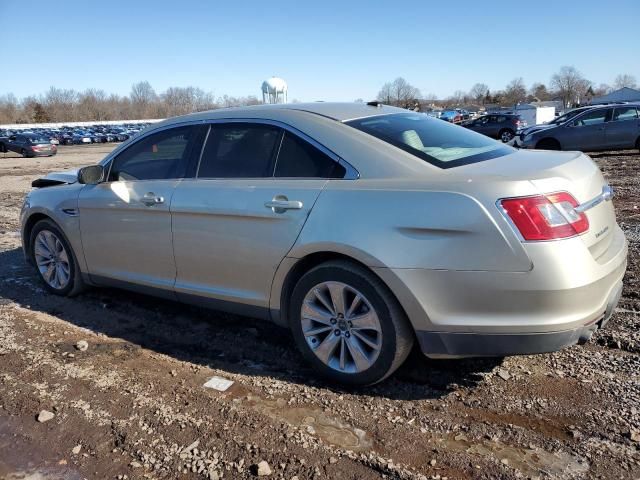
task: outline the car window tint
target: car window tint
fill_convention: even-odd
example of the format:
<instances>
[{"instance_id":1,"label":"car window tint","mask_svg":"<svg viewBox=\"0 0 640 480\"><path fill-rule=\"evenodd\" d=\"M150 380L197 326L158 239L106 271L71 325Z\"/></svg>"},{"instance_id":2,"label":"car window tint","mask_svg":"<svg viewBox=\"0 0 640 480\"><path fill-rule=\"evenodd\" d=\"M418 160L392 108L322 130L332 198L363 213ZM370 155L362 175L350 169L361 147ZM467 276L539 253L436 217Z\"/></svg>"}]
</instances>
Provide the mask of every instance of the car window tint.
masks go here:
<instances>
[{"instance_id":1,"label":"car window tint","mask_svg":"<svg viewBox=\"0 0 640 480\"><path fill-rule=\"evenodd\" d=\"M182 178L185 173L190 142L196 135L196 127L186 126L165 130L149 136L135 143L118 155L114 160L109 177L109 181L128 180L144 180Z\"/></svg>"},{"instance_id":2,"label":"car window tint","mask_svg":"<svg viewBox=\"0 0 640 480\"><path fill-rule=\"evenodd\" d=\"M255 178L271 176L272 170L272 162L281 131L278 127L268 125L240 123L232 123L228 124L212 124L200 163L197 177L202 178Z\"/></svg>"},{"instance_id":3,"label":"car window tint","mask_svg":"<svg viewBox=\"0 0 640 480\"><path fill-rule=\"evenodd\" d=\"M496 120L497 123L502 123L506 121L507 119L507 117L505 116L498 116Z\"/></svg>"},{"instance_id":4,"label":"car window tint","mask_svg":"<svg viewBox=\"0 0 640 480\"><path fill-rule=\"evenodd\" d=\"M585 126L594 125L598 124L605 123L608 111L610 111L606 109L599 109L586 113L572 122L576 126Z\"/></svg>"},{"instance_id":5,"label":"car window tint","mask_svg":"<svg viewBox=\"0 0 640 480\"><path fill-rule=\"evenodd\" d=\"M633 120L638 118L638 114L635 107L621 107L615 109L613 117L613 121L620 121Z\"/></svg>"},{"instance_id":6,"label":"car window tint","mask_svg":"<svg viewBox=\"0 0 640 480\"><path fill-rule=\"evenodd\" d=\"M346 169L314 146L293 134L289 132L285 132L277 159L275 174L276 177L296 177L319 178L344 178Z\"/></svg>"}]
</instances>

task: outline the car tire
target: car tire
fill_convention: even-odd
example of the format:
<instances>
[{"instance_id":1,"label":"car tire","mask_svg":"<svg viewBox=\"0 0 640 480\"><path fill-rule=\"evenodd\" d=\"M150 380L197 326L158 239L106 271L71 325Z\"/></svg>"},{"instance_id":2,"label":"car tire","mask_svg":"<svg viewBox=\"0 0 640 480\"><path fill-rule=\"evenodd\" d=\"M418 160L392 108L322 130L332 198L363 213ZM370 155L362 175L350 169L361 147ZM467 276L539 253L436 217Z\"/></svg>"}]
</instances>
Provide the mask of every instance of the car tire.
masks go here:
<instances>
[{"instance_id":1,"label":"car tire","mask_svg":"<svg viewBox=\"0 0 640 480\"><path fill-rule=\"evenodd\" d=\"M552 138L547 138L541 140L537 142L536 147L536 149L549 150L553 150L557 151L561 150L561 148L560 143L556 140Z\"/></svg>"},{"instance_id":2,"label":"car tire","mask_svg":"<svg viewBox=\"0 0 640 480\"><path fill-rule=\"evenodd\" d=\"M48 219L43 219L36 223L30 234L29 253L38 274L45 287L49 292L62 296L75 296L86 288L74 253L63 233L53 221Z\"/></svg>"},{"instance_id":3,"label":"car tire","mask_svg":"<svg viewBox=\"0 0 640 480\"><path fill-rule=\"evenodd\" d=\"M499 132L498 138L504 143L507 143L512 140L515 136L515 132L512 130L508 129L504 129Z\"/></svg>"},{"instance_id":4,"label":"car tire","mask_svg":"<svg viewBox=\"0 0 640 480\"><path fill-rule=\"evenodd\" d=\"M393 373L404 361L411 351L414 341L414 332L401 306L383 282L369 270L354 263L339 260L322 263L310 270L301 277L294 288L289 306L289 316L290 326L297 346L305 358L318 373L330 382L353 386L365 386L380 382Z\"/></svg>"},{"instance_id":5,"label":"car tire","mask_svg":"<svg viewBox=\"0 0 640 480\"><path fill-rule=\"evenodd\" d=\"M635 148L638 149L640 152L640 137L638 137L637 141L636 139Z\"/></svg>"},{"instance_id":6,"label":"car tire","mask_svg":"<svg viewBox=\"0 0 640 480\"><path fill-rule=\"evenodd\" d=\"M27 150L23 148L22 150L21 148L21 152L20 152L23 158L29 158L29 156Z\"/></svg>"},{"instance_id":7,"label":"car tire","mask_svg":"<svg viewBox=\"0 0 640 480\"><path fill-rule=\"evenodd\" d=\"M7 152L7 148L6 147L4 144L0 144L0 153L5 153Z\"/></svg>"}]
</instances>

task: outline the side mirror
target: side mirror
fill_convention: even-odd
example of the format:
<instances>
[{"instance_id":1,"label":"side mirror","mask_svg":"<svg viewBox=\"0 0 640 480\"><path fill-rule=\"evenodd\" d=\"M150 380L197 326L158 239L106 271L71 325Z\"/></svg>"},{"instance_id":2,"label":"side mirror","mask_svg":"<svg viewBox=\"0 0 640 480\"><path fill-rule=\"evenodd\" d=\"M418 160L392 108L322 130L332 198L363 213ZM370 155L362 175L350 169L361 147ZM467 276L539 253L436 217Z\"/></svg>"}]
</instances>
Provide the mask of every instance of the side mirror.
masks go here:
<instances>
[{"instance_id":1,"label":"side mirror","mask_svg":"<svg viewBox=\"0 0 640 480\"><path fill-rule=\"evenodd\" d=\"M78 172L78 182L81 184L87 184L94 185L99 183L103 181L104 169L102 165L91 165L93 166L82 167Z\"/></svg>"}]
</instances>

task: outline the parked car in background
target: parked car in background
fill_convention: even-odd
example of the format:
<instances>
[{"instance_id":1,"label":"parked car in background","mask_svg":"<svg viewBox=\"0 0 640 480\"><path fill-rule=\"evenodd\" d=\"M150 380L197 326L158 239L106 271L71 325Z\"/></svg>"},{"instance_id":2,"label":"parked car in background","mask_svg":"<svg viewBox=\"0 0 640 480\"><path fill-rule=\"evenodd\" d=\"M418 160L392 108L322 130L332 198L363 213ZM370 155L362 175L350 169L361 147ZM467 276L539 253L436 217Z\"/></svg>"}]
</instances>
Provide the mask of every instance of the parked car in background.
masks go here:
<instances>
[{"instance_id":1,"label":"parked car in background","mask_svg":"<svg viewBox=\"0 0 640 480\"><path fill-rule=\"evenodd\" d=\"M457 123L455 124L462 122L463 118L463 117L462 113L458 110L446 110L441 113L441 114L439 118L448 122L453 123Z\"/></svg>"},{"instance_id":2,"label":"parked car in background","mask_svg":"<svg viewBox=\"0 0 640 480\"><path fill-rule=\"evenodd\" d=\"M0 140L0 151L4 152L11 151L19 153L24 157L49 156L55 155L57 151L56 146L51 144L49 138L40 134L32 133L23 133L12 135L7 138Z\"/></svg>"},{"instance_id":3,"label":"parked car in background","mask_svg":"<svg viewBox=\"0 0 640 480\"><path fill-rule=\"evenodd\" d=\"M93 143L92 137L90 133L83 131L75 131L74 133L73 131L72 143L75 144L88 144Z\"/></svg>"},{"instance_id":4,"label":"parked car in background","mask_svg":"<svg viewBox=\"0 0 640 480\"><path fill-rule=\"evenodd\" d=\"M521 132L517 143L519 147L552 150L568 150L591 151L615 149L640 148L640 104L615 104L617 105L593 106L567 113L568 117L560 122L560 117L542 128Z\"/></svg>"},{"instance_id":5,"label":"parked car in background","mask_svg":"<svg viewBox=\"0 0 640 480\"><path fill-rule=\"evenodd\" d=\"M332 382L367 386L385 379L405 361L415 341L427 357L496 356L550 352L577 343L583 343L609 320L621 295L628 242L616 221L610 187L594 162L585 154L518 150L467 129L403 109L352 103L300 103L213 110L167 120L147 129L110 153L100 164L34 181L21 213L21 235L25 254L49 292L60 295L77 295L85 284L118 286L270 320L291 329L295 343L309 363Z\"/></svg>"},{"instance_id":6,"label":"parked car in background","mask_svg":"<svg viewBox=\"0 0 640 480\"><path fill-rule=\"evenodd\" d=\"M464 127L493 138L498 139L505 143L510 142L516 135L519 129L526 127L526 124L519 115L513 114L491 114L478 117L480 118L461 123Z\"/></svg>"},{"instance_id":7,"label":"parked car in background","mask_svg":"<svg viewBox=\"0 0 640 480\"><path fill-rule=\"evenodd\" d=\"M520 146L523 138L528 134L563 124L582 112L595 107L596 106L586 106L573 109L555 117L555 118L547 123L533 125L525 127L518 132L514 144L516 146Z\"/></svg>"}]
</instances>

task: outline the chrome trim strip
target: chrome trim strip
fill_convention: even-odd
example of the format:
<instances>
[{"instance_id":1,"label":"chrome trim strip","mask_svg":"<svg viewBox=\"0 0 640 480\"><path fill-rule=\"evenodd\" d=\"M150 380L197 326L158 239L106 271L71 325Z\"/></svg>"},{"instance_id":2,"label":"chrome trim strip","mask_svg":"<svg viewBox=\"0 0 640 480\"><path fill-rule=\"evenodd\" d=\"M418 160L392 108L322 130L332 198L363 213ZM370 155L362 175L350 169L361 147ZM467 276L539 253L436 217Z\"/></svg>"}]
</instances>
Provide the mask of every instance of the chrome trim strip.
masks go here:
<instances>
[{"instance_id":1,"label":"chrome trim strip","mask_svg":"<svg viewBox=\"0 0 640 480\"><path fill-rule=\"evenodd\" d=\"M607 185L602 187L602 191L599 195L594 198L583 203L573 209L578 213L583 213L588 210L596 206L605 201L610 201L614 196L614 191L613 187Z\"/></svg>"},{"instance_id":2,"label":"chrome trim strip","mask_svg":"<svg viewBox=\"0 0 640 480\"><path fill-rule=\"evenodd\" d=\"M109 164L106 178L109 178L110 171L113 158L125 149L151 135L169 129L192 125L209 125L217 123L258 123L276 126L281 128L301 138L314 146L345 168L346 172L342 179L349 180L355 180L360 178L360 174L353 166L329 149L308 135L294 127L281 121L261 118L256 118L244 117L242 118L225 118L203 119L166 124L155 128L151 128L136 136L126 141L105 157L99 164L104 165ZM198 171L200 164L200 160L198 163Z\"/></svg>"}]
</instances>

